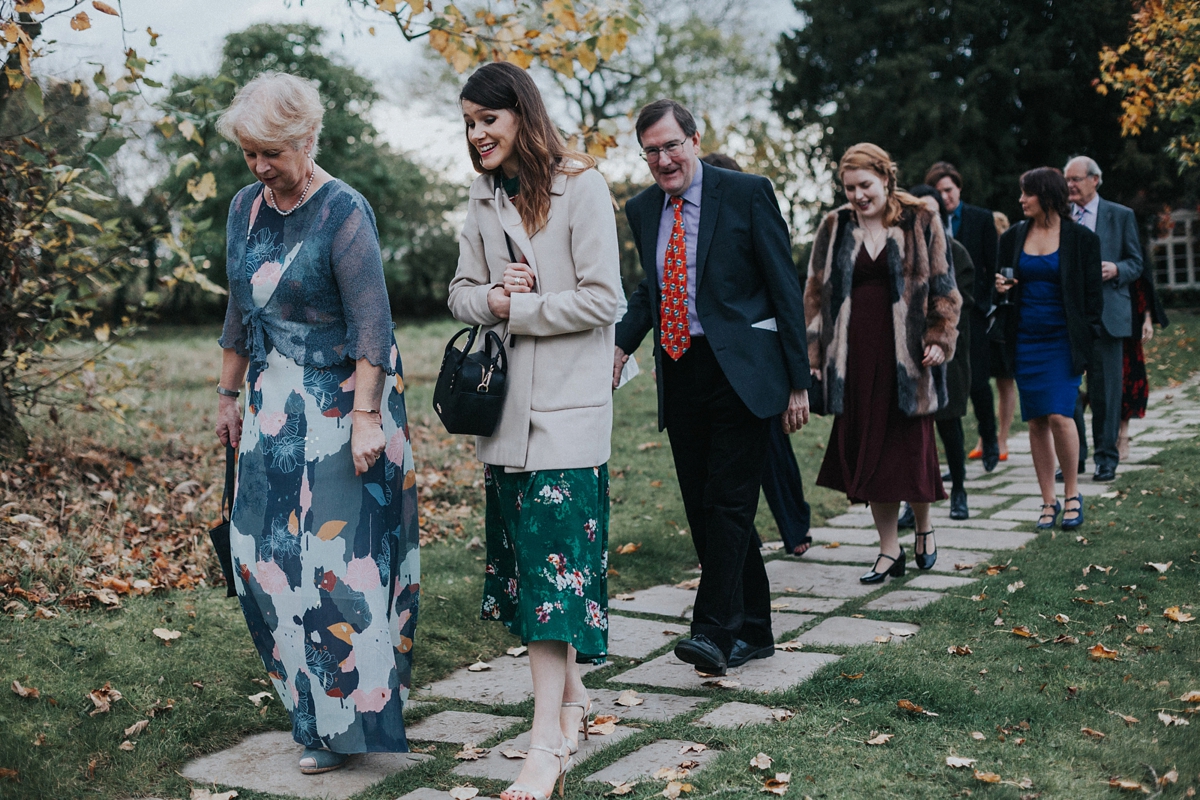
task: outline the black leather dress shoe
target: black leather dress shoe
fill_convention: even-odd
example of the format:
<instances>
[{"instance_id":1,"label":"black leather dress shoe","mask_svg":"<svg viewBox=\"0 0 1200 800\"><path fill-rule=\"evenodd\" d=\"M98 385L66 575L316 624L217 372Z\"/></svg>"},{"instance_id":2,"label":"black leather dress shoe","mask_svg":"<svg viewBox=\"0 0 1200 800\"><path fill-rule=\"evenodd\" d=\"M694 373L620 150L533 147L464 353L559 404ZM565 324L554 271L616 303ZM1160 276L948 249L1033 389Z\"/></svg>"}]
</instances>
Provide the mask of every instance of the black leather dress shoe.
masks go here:
<instances>
[{"instance_id":1,"label":"black leather dress shoe","mask_svg":"<svg viewBox=\"0 0 1200 800\"><path fill-rule=\"evenodd\" d=\"M1116 476L1114 467L1098 467L1097 468L1093 476L1093 481L1098 482L1110 482L1114 480Z\"/></svg>"},{"instance_id":2,"label":"black leather dress shoe","mask_svg":"<svg viewBox=\"0 0 1200 800\"><path fill-rule=\"evenodd\" d=\"M998 443L991 443L983 448L982 463L985 472L990 473L997 467L1000 459L1000 453Z\"/></svg>"},{"instance_id":3,"label":"black leather dress shoe","mask_svg":"<svg viewBox=\"0 0 1200 800\"><path fill-rule=\"evenodd\" d=\"M726 655L713 641L703 634L699 634L690 638L684 639L677 643L674 649L675 656L686 663L693 665L698 670L705 673L719 676L725 674L729 660Z\"/></svg>"},{"instance_id":4,"label":"black leather dress shoe","mask_svg":"<svg viewBox=\"0 0 1200 800\"><path fill-rule=\"evenodd\" d=\"M768 658L774 655L775 650L774 645L756 646L739 639L735 641L727 663L728 668L734 668L742 666L750 660Z\"/></svg>"},{"instance_id":5,"label":"black leather dress shoe","mask_svg":"<svg viewBox=\"0 0 1200 800\"><path fill-rule=\"evenodd\" d=\"M1055 481L1058 483L1064 483L1064 478L1061 468L1055 472ZM1086 473L1086 466L1085 462L1079 462L1078 467L1077 474L1082 475Z\"/></svg>"},{"instance_id":6,"label":"black leather dress shoe","mask_svg":"<svg viewBox=\"0 0 1200 800\"><path fill-rule=\"evenodd\" d=\"M905 509L898 519L897 526L900 529L915 529L915 515L911 505L905 504Z\"/></svg>"},{"instance_id":7,"label":"black leather dress shoe","mask_svg":"<svg viewBox=\"0 0 1200 800\"><path fill-rule=\"evenodd\" d=\"M954 520L965 520L969 518L969 510L966 489L959 488L952 489L950 499L950 518Z\"/></svg>"}]
</instances>

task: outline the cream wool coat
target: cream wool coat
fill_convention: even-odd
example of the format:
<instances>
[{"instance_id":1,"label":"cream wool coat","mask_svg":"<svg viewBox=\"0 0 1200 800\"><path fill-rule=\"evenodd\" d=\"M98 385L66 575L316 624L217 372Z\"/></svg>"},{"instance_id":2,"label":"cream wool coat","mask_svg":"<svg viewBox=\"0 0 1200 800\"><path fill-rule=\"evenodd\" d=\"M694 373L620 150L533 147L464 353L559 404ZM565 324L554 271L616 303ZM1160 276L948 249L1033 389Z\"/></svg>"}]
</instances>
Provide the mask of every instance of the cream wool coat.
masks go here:
<instances>
[{"instance_id":1,"label":"cream wool coat","mask_svg":"<svg viewBox=\"0 0 1200 800\"><path fill-rule=\"evenodd\" d=\"M517 210L491 175L480 175L470 188L467 219L460 237L460 260L449 290L448 305L455 319L493 331L504 340L508 356L507 393L499 424L492 437L477 437L477 457L486 464L504 466L509 472L596 467L608 461L612 426L612 369L614 349L614 326L622 300L616 220L608 186L598 171L591 169L574 176L559 174L553 184L549 219L531 238L524 229ZM523 253L536 278L535 292L512 295L510 320L500 320L488 308L487 293L500 282L509 259L506 232L519 259Z\"/></svg>"}]
</instances>

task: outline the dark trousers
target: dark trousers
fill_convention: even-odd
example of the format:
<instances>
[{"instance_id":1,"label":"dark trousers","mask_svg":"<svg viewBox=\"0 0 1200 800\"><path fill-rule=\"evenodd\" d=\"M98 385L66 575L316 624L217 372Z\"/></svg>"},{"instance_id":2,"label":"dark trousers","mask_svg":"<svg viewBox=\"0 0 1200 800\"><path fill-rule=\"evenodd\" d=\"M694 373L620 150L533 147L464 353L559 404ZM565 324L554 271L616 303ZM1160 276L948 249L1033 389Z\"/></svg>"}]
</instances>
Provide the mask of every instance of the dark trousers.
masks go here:
<instances>
[{"instance_id":1,"label":"dark trousers","mask_svg":"<svg viewBox=\"0 0 1200 800\"><path fill-rule=\"evenodd\" d=\"M970 348L971 370L970 398L978 424L978 430L985 452L990 447L998 448L996 415L994 405L994 397L990 382L990 373L991 353L985 317L972 309L970 322L971 326L971 344Z\"/></svg>"},{"instance_id":2,"label":"dark trousers","mask_svg":"<svg viewBox=\"0 0 1200 800\"><path fill-rule=\"evenodd\" d=\"M801 475L789 436L784 432L781 417L774 417L769 421L768 430L769 434L767 458L762 478L762 490L776 523L787 552L792 552L809 538L811 510L805 499Z\"/></svg>"},{"instance_id":3,"label":"dark trousers","mask_svg":"<svg viewBox=\"0 0 1200 800\"><path fill-rule=\"evenodd\" d=\"M1117 468L1119 461L1117 442L1119 433L1123 380L1123 355L1124 339L1110 336L1106 333L1094 341L1093 354L1087 373L1087 402L1092 406L1093 426L1094 461L1097 468L1104 467ZM1080 441L1079 460L1081 464L1086 463L1088 451L1084 414L1085 396L1081 394L1076 404L1074 417Z\"/></svg>"},{"instance_id":4,"label":"dark trousers","mask_svg":"<svg viewBox=\"0 0 1200 800\"><path fill-rule=\"evenodd\" d=\"M963 489L965 477L965 447L964 434L960 417L949 419L942 419L934 421L946 453L948 467L951 477L953 491Z\"/></svg>"},{"instance_id":5,"label":"dark trousers","mask_svg":"<svg viewBox=\"0 0 1200 800\"><path fill-rule=\"evenodd\" d=\"M663 358L664 416L685 509L702 572L693 610L692 636L704 634L728 655L736 638L758 647L772 644L769 585L760 551L752 545L762 472L768 449L770 419L756 418L739 398L722 371L705 337L694 337L689 350L677 361Z\"/></svg>"}]
</instances>

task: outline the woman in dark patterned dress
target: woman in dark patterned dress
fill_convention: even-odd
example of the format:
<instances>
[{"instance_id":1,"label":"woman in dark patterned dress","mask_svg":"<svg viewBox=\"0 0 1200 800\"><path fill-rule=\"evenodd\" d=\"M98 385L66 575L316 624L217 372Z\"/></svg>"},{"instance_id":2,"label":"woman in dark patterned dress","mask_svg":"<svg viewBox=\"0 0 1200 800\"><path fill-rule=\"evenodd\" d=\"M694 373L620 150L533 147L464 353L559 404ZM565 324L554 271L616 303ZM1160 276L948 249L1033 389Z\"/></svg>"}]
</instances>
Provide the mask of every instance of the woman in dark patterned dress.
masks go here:
<instances>
[{"instance_id":1,"label":"woman in dark patterned dress","mask_svg":"<svg viewBox=\"0 0 1200 800\"><path fill-rule=\"evenodd\" d=\"M899 543L897 529L900 501L908 500L914 509L917 537L914 560L922 570L932 567L936 559L929 510L931 502L945 499L934 437L934 413L947 405L946 362L954 358L961 301L947 258L945 233L936 213L916 198L896 188L896 166L887 153L874 144L852 146L841 159L838 172L849 203L827 215L818 230L809 265L805 301L810 363L827 392L826 407L836 416L817 484L845 492L852 503L869 502L880 538L880 554L871 570L859 579L866 584L904 575L906 555Z\"/></svg>"},{"instance_id":2,"label":"woman in dark patterned dress","mask_svg":"<svg viewBox=\"0 0 1200 800\"><path fill-rule=\"evenodd\" d=\"M298 766L307 775L339 768L352 753L408 751L402 713L409 689L419 590L419 565L415 473L408 435L399 356L395 346L374 215L364 197L314 162L324 105L312 81L268 71L243 87L217 125L222 134L239 145L257 181L241 190L231 203L227 230L230 297L223 334L217 434L222 443L239 448L238 477L231 523L231 544L237 592L256 648L292 721L294 739L305 747ZM244 384L248 391L244 421L237 399Z\"/></svg>"},{"instance_id":3,"label":"woman in dark patterned dress","mask_svg":"<svg viewBox=\"0 0 1200 800\"><path fill-rule=\"evenodd\" d=\"M1129 419L1145 417L1149 393L1144 347L1153 338L1153 326L1157 324L1164 329L1169 323L1155 289L1153 281L1152 266L1148 265L1139 278L1130 285L1133 324L1134 328L1130 337L1124 339L1122 410L1118 441L1119 458L1123 461L1129 458Z\"/></svg>"},{"instance_id":4,"label":"woman in dark patterned dress","mask_svg":"<svg viewBox=\"0 0 1200 800\"><path fill-rule=\"evenodd\" d=\"M612 363L621 291L615 213L608 186L587 155L568 151L528 73L509 63L485 64L469 78L460 95L470 157L479 177L472 183L466 221L460 237L460 260L449 291L449 306L456 319L496 332L505 342L509 364L504 408L494 435L477 439L477 456L485 464L487 557L482 617L504 622L529 648L535 703L530 749L517 782L500 796L506 800L544 799L570 766L582 722L585 732L591 704L576 664L603 662L607 653L608 616L607 599L608 471L612 418Z\"/></svg>"}]
</instances>

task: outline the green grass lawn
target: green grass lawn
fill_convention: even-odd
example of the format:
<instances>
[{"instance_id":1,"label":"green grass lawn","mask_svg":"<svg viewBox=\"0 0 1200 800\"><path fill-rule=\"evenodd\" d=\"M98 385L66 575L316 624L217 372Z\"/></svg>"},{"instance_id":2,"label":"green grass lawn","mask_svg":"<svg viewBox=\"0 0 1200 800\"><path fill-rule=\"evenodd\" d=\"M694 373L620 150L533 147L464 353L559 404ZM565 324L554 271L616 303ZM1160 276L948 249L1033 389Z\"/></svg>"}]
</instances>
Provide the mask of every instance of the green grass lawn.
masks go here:
<instances>
[{"instance_id":1,"label":"green grass lawn","mask_svg":"<svg viewBox=\"0 0 1200 800\"><path fill-rule=\"evenodd\" d=\"M880 617L921 623L921 634L904 646L857 647L797 689L766 696L727 690L723 698L785 706L797 713L790 721L759 728L714 731L689 725L704 709L667 723L653 724L589 762L589 772L656 738L688 738L723 752L694 779L692 796L759 796L763 773L748 763L761 750L793 778L787 796L823 798L899 797L1086 798L1120 794L1106 783L1116 775L1150 784L1148 768L1180 776L1163 796L1180 797L1200 780L1199 720L1178 697L1200 687L1200 622L1172 623L1161 615L1172 605L1196 615L1200 555L1200 445L1186 440L1173 443L1155 460L1162 468L1122 476L1119 499L1089 499L1085 543L1061 532L1043 535L1013 556L1007 569L922 610ZM226 747L249 733L290 727L276 699L257 709L247 698L268 688L237 606L220 587L123 596L120 609L79 611L47 603L52 619L17 598L0 618L0 678L39 689L37 699L7 692L0 699L0 770L0 798L187 797L189 788L177 772L189 758ZM414 681L421 686L479 658L493 658L514 642L499 626L477 620L482 576L480 475L468 441L442 432L428 404L442 346L456 325L439 323L397 328L408 377L407 399L422 486L422 513L430 540L423 547L423 587ZM144 497L163 475L144 475L151 469L212 484L220 462L214 445L212 387L219 358L213 330L155 331L126 352L144 378L128 392L127 427L95 414L63 413L57 426L41 420L35 430L39 448L69 450L82 446L139 457L106 518L98 505L78 507L67 529L95 537L119 515L136 531ZM684 580L695 565L666 437L656 430L653 387L647 374L617 393L613 444L611 549L630 541L642 545L635 553L611 556L611 593ZM1149 351L1152 387L1180 380L1199 369L1200 316L1179 311ZM360 797L390 800L418 786L450 788L455 747L440 744L430 762L382 783ZM803 474L811 483L823 452L830 421L818 420L793 439ZM844 497L808 485L815 525L846 508ZM1008 783L988 784L944 764L950 754L976 759L975 769L996 774ZM102 571L112 561L65 542L56 550ZM33 502L40 486L5 482L5 502ZM87 694L107 684L124 696L101 714ZM38 533L0 521L0 539L29 540L37 551ZM586 680L597 687L631 663L619 658ZM568 792L597 798L610 788L570 779ZM63 509L94 493L79 467L78 496L64 491ZM47 571L30 561L17 577L27 589ZM757 523L765 541L778 537L764 503ZM188 524L202 529L216 512L212 499ZM639 784L630 798L657 797L664 783ZM1116 652L1117 659L1091 660L1087 649L1100 643ZM465 708L467 703L444 703L415 710L413 720L446 708ZM168 647L151 632L160 627L182 632ZM896 707L905 698L939 715L914 714ZM1196 723L1165 726L1159 712ZM879 732L894 737L884 745L865 744ZM528 714L530 703L493 710ZM147 718L146 730L126 735L125 729ZM969 646L971 655L951 656L950 646ZM265 800L271 796L242 791L242 800ZM160 488L157 502L182 502ZM855 614L869 596L838 611ZM1161 576L1144 564L1170 562ZM1026 626L1034 637L1013 635L1014 626ZM1064 633L1079 643L1054 643ZM503 785L473 782L491 792Z\"/></svg>"}]
</instances>

